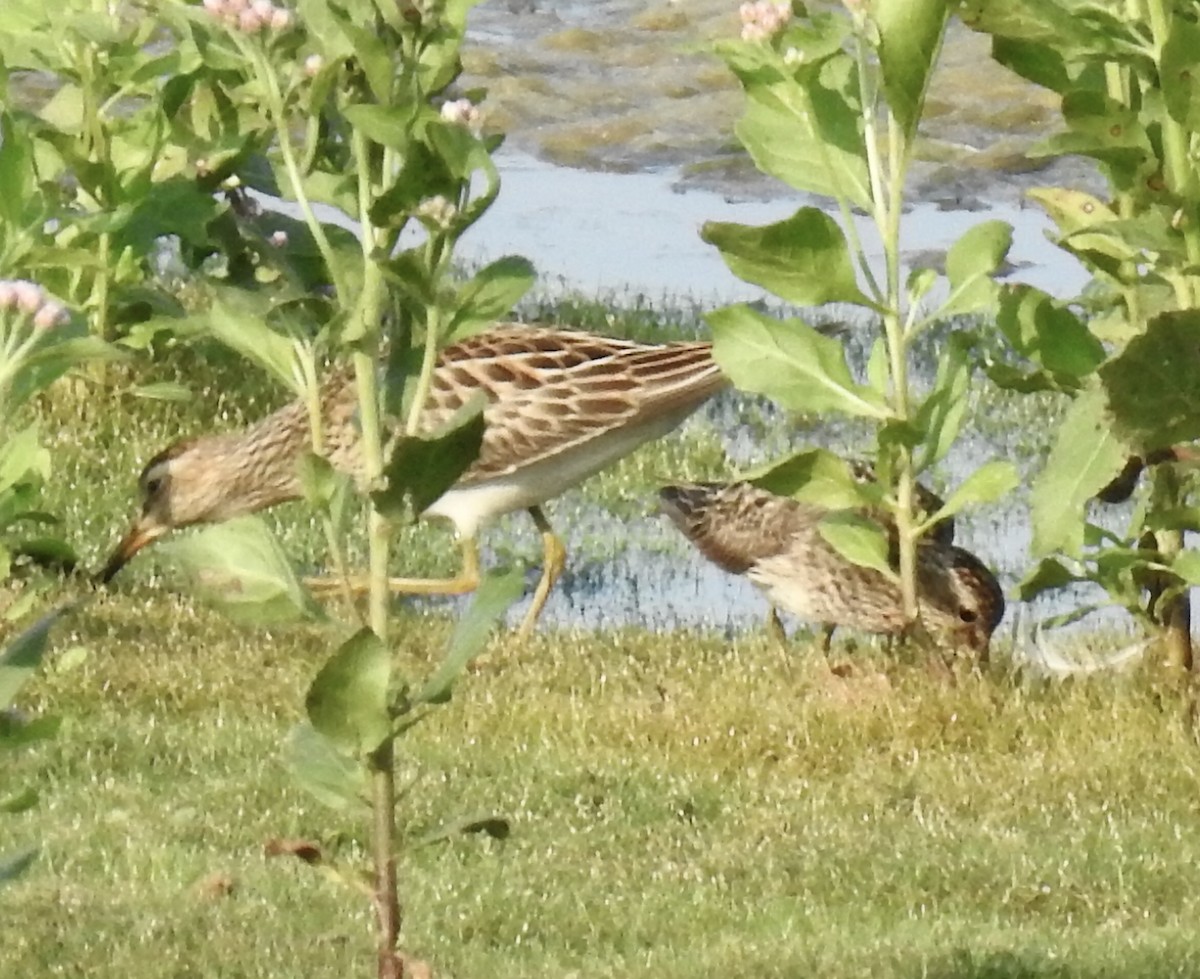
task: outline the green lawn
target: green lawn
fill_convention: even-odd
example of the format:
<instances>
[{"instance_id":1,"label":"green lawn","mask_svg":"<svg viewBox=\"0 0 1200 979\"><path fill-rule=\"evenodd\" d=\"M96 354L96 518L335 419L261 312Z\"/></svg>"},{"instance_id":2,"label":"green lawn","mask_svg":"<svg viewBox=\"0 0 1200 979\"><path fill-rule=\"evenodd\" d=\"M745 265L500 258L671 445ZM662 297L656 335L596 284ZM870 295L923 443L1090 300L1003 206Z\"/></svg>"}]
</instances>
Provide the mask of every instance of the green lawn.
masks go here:
<instances>
[{"instance_id":1,"label":"green lawn","mask_svg":"<svg viewBox=\"0 0 1200 979\"><path fill-rule=\"evenodd\" d=\"M803 644L787 659L765 639L628 633L546 633L523 648L497 637L485 668L464 681L453 703L403 745L404 821L416 836L452 818L497 813L511 821L507 840L466 834L404 851L405 946L448 976L1152 976L1200 974L1197 808L1200 784L1197 747L1180 700L1144 679L1041 688L970 677L951 687L916 665L894 665L866 649L848 680L824 677ZM45 851L24 879L1 893L0 974L16 976L337 976L371 974L370 910L356 893L298 862L263 855L270 839L308 838L350 861L364 846L364 820L322 808L291 785L279 749L325 652L316 633L243 634L185 599L139 588L88 607L70 640L89 650L82 663L40 679L27 706L67 717L60 738L17 755L12 776L36 784L43 803L24 815L0 819L0 850L40 837ZM443 619L405 613L400 622L400 670L419 677L449 632Z\"/></svg>"}]
</instances>

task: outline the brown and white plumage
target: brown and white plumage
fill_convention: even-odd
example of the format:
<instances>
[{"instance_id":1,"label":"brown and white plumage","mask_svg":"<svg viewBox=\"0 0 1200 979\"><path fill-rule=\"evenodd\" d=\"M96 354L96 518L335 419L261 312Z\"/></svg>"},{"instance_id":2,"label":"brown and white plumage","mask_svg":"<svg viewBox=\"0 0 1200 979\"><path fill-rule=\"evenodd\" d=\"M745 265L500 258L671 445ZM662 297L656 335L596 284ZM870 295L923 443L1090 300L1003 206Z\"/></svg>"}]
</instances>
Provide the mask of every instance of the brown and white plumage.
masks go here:
<instances>
[{"instance_id":1,"label":"brown and white plumage","mask_svg":"<svg viewBox=\"0 0 1200 979\"><path fill-rule=\"evenodd\" d=\"M474 539L480 527L496 515L528 508L543 534L547 563L530 616L535 618L562 564L563 552L539 505L673 428L726 383L712 359L708 342L646 344L557 329L504 323L444 348L439 355L422 421L424 431L434 431L481 392L486 398L481 454L457 483L424 512L453 521L464 544L464 572L449 582L397 590L438 592L471 590L478 576ZM292 402L242 432L194 437L177 443L149 460L139 480L143 501L141 513L99 576L108 582L138 550L177 527L225 520L301 496L297 461L310 445L308 413L301 402ZM356 475L361 473L356 389L345 374L333 376L322 391L326 455L335 468Z\"/></svg>"},{"instance_id":2,"label":"brown and white plumage","mask_svg":"<svg viewBox=\"0 0 1200 979\"><path fill-rule=\"evenodd\" d=\"M818 526L829 510L770 493L745 482L671 485L660 490L663 511L690 541L708 558L728 572L747 576L774 604L812 622L840 625L878 633L896 633L906 626L899 585L876 571L847 562L820 534ZM950 649L964 647L985 655L991 636L1004 614L1003 592L991 572L970 552L932 539L918 545L918 585L921 624L940 646Z\"/></svg>"}]
</instances>

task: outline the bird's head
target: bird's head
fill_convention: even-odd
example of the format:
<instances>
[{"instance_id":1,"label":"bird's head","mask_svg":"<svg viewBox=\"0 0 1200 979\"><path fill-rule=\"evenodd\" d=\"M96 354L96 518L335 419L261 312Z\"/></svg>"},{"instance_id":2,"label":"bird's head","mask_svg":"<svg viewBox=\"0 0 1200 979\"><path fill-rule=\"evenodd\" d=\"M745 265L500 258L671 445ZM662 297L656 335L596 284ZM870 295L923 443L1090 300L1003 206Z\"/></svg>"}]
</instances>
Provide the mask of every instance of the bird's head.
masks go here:
<instances>
[{"instance_id":1,"label":"bird's head","mask_svg":"<svg viewBox=\"0 0 1200 979\"><path fill-rule=\"evenodd\" d=\"M129 529L114 550L96 580L102 584L108 583L138 552L174 529L198 523L218 522L239 512L231 508L236 501L235 486L224 471L221 453L211 437L179 441L155 456L145 466L138 480L140 510Z\"/></svg>"}]
</instances>

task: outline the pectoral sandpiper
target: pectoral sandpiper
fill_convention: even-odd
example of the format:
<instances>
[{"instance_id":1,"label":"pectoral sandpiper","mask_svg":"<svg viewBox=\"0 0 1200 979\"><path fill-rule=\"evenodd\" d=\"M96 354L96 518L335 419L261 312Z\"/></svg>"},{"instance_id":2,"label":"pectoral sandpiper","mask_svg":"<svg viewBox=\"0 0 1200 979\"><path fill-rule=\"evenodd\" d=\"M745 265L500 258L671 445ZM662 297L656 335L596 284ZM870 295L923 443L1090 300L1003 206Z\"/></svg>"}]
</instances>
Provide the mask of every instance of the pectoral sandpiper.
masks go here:
<instances>
[{"instance_id":1,"label":"pectoral sandpiper","mask_svg":"<svg viewBox=\"0 0 1200 979\"><path fill-rule=\"evenodd\" d=\"M877 571L848 562L820 534L818 526L829 510L768 492L743 481L726 484L689 484L663 487L660 493L664 513L704 555L729 573L746 575L776 605L814 623L845 626L875 633L899 633L906 625L899 585ZM926 539L918 545L919 622L942 649L953 650L965 646L985 658L990 638L1004 614L1004 596L994 576L973 554L935 539Z\"/></svg>"},{"instance_id":2,"label":"pectoral sandpiper","mask_svg":"<svg viewBox=\"0 0 1200 979\"><path fill-rule=\"evenodd\" d=\"M531 514L543 537L544 567L521 633L531 630L565 562L565 550L539 506L674 427L725 384L706 342L646 344L557 329L505 323L446 347L440 354L421 425L426 432L435 430L481 391L487 398L481 454L456 484L425 510L423 515L446 518L455 525L464 555L461 571L452 579L391 579L393 591L422 594L457 594L472 591L479 582L477 531L492 517L524 508ZM221 521L301 497L298 460L310 444L308 417L304 404L295 401L242 432L194 437L174 444L148 461L139 481L143 501L141 511L97 578L107 583L138 551L177 527ZM343 375L329 382L324 393L326 456L335 468L356 475L360 470L355 386Z\"/></svg>"}]
</instances>

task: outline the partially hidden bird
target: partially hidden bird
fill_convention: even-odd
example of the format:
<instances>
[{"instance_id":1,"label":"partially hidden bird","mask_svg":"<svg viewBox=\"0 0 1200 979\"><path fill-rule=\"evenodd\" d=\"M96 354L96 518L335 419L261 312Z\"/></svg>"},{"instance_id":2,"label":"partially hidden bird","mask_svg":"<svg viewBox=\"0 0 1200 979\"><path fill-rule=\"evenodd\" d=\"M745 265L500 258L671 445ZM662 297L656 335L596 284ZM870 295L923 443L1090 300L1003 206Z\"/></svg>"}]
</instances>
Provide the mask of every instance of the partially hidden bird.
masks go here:
<instances>
[{"instance_id":1,"label":"partially hidden bird","mask_svg":"<svg viewBox=\"0 0 1200 979\"><path fill-rule=\"evenodd\" d=\"M421 516L446 518L455 525L462 551L462 569L451 579L392 578L389 584L395 593L458 594L474 590L480 579L477 533L492 517L525 508L543 536L543 571L520 629L529 634L565 564L566 551L540 506L676 426L727 383L711 356L711 344L700 340L650 344L561 329L504 322L441 349L421 419L422 433L435 431L481 393L485 399L482 447L476 460L450 489L426 508ZM175 443L150 459L140 476L141 510L96 579L109 582L136 553L176 528L219 522L302 497L298 462L311 445L308 413L305 404L295 400L243 431L195 436ZM358 477L362 471L355 384L349 375L333 375L322 391L325 455L334 468Z\"/></svg>"},{"instance_id":2,"label":"partially hidden bird","mask_svg":"<svg viewBox=\"0 0 1200 979\"><path fill-rule=\"evenodd\" d=\"M829 509L775 494L743 481L728 483L698 483L664 486L660 491L661 508L674 525L710 560L729 573L747 576L775 605L811 622L887 634L901 632L907 625L899 583L877 571L851 563L827 542L818 528ZM921 540L916 551L920 624L940 649L955 652L964 647L986 661L989 642L1004 613L1004 595L992 572L970 552L933 537Z\"/></svg>"}]
</instances>

